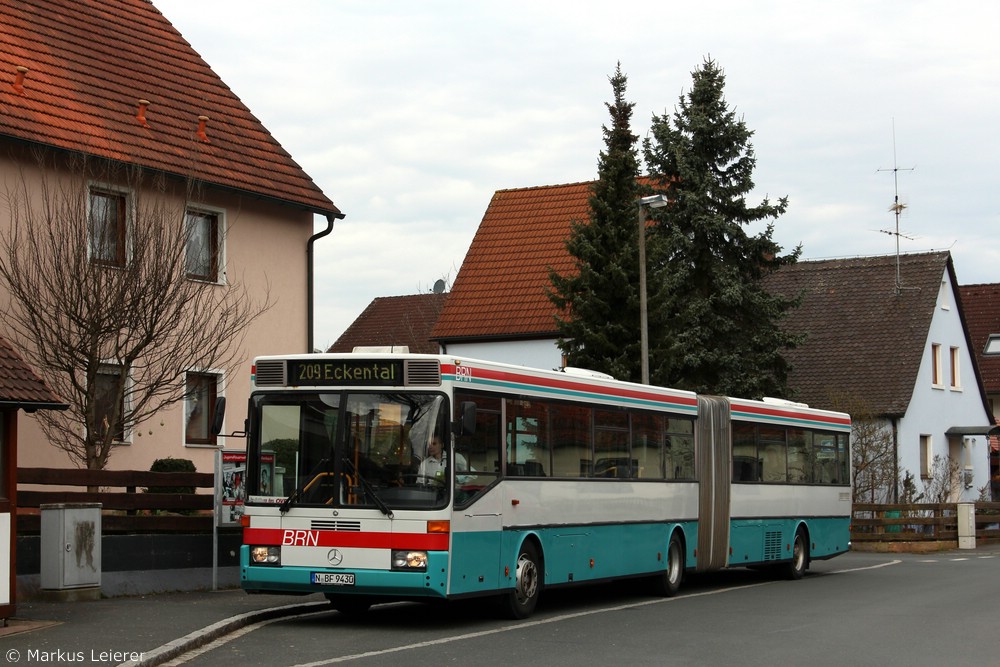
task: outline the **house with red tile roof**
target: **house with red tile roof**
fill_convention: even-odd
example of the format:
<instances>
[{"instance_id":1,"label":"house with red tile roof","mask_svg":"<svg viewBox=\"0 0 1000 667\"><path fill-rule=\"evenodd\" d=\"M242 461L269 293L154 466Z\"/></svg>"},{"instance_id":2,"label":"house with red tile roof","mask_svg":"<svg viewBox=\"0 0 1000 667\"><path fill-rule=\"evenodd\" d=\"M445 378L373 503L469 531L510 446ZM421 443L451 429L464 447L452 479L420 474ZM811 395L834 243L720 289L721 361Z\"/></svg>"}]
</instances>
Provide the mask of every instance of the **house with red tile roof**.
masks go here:
<instances>
[{"instance_id":1,"label":"house with red tile roof","mask_svg":"<svg viewBox=\"0 0 1000 667\"><path fill-rule=\"evenodd\" d=\"M255 295L269 291L275 305L249 328L240 355L245 360L237 372L225 377L215 369L184 369L189 384L216 396L226 395L231 406L245 405L249 394L250 360L255 355L311 349L311 250L322 233L314 235L314 217L326 217L328 230L342 213L150 0L0 0L0 178L7 186L38 190L44 177L51 182L67 182L78 159L139 168L150 189L185 210L188 221L195 217L207 247L202 280L226 289L228 276L236 276ZM124 436L109 465L119 469L148 469L153 460L167 456L192 459L200 472L212 470L216 439L191 437L186 413L191 407L182 403ZM24 420L27 437L21 439L21 466L69 466L65 453L44 444L29 420ZM79 194L125 212L135 193L112 183L93 183ZM9 210L0 210L0 234L12 224ZM237 413L227 421L241 423Z\"/></svg>"},{"instance_id":2,"label":"house with red tile roof","mask_svg":"<svg viewBox=\"0 0 1000 667\"><path fill-rule=\"evenodd\" d=\"M1000 283L961 286L960 291L968 328L981 375L989 406L995 423L1000 424ZM1000 498L1000 437L993 435L990 440L990 472L994 498Z\"/></svg>"},{"instance_id":3,"label":"house with red tile roof","mask_svg":"<svg viewBox=\"0 0 1000 667\"><path fill-rule=\"evenodd\" d=\"M453 285L432 336L447 353L543 368L562 368L565 364L555 342L558 336L555 317L557 312L547 295L550 270L563 274L574 270L575 264L565 247L571 223L588 219L591 182L496 191L490 202Z\"/></svg>"},{"instance_id":4,"label":"house with red tile roof","mask_svg":"<svg viewBox=\"0 0 1000 667\"><path fill-rule=\"evenodd\" d=\"M436 354L440 351L438 344L430 339L431 332L439 317L448 294L442 292L389 297L380 297L373 300L327 351L331 353L351 352L358 347L374 347L399 349L406 348L410 353Z\"/></svg>"},{"instance_id":5,"label":"house with red tile roof","mask_svg":"<svg viewBox=\"0 0 1000 667\"><path fill-rule=\"evenodd\" d=\"M963 316L960 294L949 252L886 257L800 262L768 277L768 288L788 295L803 294L802 306L784 321L789 330L807 335L805 343L787 355L793 367L789 385L798 393L793 398L824 409L844 393L863 396L872 412L893 435L899 471L930 481L935 456L957 463L960 472L950 481L951 497L974 500L989 478L987 434L992 424ZM575 263L564 246L573 220L586 220L591 182L497 191L488 207L431 336L448 353L544 368L559 368L565 365L557 345L556 309L548 297L550 268L562 273L572 271Z\"/></svg>"}]
</instances>

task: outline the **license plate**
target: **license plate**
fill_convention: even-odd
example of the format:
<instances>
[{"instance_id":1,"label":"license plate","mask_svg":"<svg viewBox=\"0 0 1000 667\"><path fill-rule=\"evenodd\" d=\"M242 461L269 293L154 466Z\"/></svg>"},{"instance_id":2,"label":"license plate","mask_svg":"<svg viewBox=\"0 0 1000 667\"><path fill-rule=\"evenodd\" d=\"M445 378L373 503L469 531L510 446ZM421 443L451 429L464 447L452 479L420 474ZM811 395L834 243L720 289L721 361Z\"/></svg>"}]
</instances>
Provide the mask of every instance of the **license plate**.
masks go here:
<instances>
[{"instance_id":1,"label":"license plate","mask_svg":"<svg viewBox=\"0 0 1000 667\"><path fill-rule=\"evenodd\" d=\"M354 586L354 572L312 572L312 582L321 586Z\"/></svg>"}]
</instances>

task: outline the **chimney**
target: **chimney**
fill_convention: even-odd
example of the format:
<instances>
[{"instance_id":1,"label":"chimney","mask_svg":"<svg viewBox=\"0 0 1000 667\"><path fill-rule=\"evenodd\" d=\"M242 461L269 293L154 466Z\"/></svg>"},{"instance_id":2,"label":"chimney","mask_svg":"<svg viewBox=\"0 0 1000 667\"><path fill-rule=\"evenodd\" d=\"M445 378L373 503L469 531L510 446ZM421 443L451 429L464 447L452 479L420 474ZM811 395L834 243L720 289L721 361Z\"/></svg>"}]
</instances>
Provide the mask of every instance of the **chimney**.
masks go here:
<instances>
[{"instance_id":1,"label":"chimney","mask_svg":"<svg viewBox=\"0 0 1000 667\"><path fill-rule=\"evenodd\" d=\"M196 133L197 137L204 143L210 143L205 131L209 116L202 115L198 116L199 124Z\"/></svg>"},{"instance_id":2,"label":"chimney","mask_svg":"<svg viewBox=\"0 0 1000 667\"><path fill-rule=\"evenodd\" d=\"M30 70L24 66L17 66L16 68L17 74L13 86L14 90L19 94L23 94L24 90L23 85L26 73Z\"/></svg>"},{"instance_id":3,"label":"chimney","mask_svg":"<svg viewBox=\"0 0 1000 667\"><path fill-rule=\"evenodd\" d=\"M147 99L138 99L138 110L136 116L137 121L144 127L147 128L149 127L145 114L146 110L150 103Z\"/></svg>"}]
</instances>

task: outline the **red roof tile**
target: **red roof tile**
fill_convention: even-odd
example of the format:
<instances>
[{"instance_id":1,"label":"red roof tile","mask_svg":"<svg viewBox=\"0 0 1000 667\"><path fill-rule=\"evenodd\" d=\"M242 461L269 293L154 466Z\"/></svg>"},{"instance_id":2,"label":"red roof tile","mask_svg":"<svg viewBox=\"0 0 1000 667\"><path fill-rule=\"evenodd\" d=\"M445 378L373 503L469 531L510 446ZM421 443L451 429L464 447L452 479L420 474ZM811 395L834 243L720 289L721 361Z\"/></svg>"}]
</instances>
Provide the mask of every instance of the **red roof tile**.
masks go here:
<instances>
[{"instance_id":1,"label":"red roof tile","mask_svg":"<svg viewBox=\"0 0 1000 667\"><path fill-rule=\"evenodd\" d=\"M355 346L407 346L410 352L436 354L439 350L438 345L430 340L430 333L448 297L447 293L430 293L413 295L375 298L370 304L330 348L328 352L351 352Z\"/></svg>"},{"instance_id":2,"label":"red roof tile","mask_svg":"<svg viewBox=\"0 0 1000 667\"><path fill-rule=\"evenodd\" d=\"M960 293L963 309L973 348L973 353L976 354L986 392L992 394L1000 393L1000 355L984 355L983 351L990 335L1000 335L1000 283L961 286Z\"/></svg>"},{"instance_id":3,"label":"red roof tile","mask_svg":"<svg viewBox=\"0 0 1000 667\"><path fill-rule=\"evenodd\" d=\"M565 247L572 221L589 220L589 198L593 182L496 191L469 249L432 335L434 339L451 341L480 338L531 338L556 336L555 307L546 295L550 268L563 275L575 270L575 264Z\"/></svg>"},{"instance_id":4,"label":"red roof tile","mask_svg":"<svg viewBox=\"0 0 1000 667\"><path fill-rule=\"evenodd\" d=\"M149 0L0 0L0 135L132 163L291 203L319 213L340 215L339 210ZM149 100L145 127L137 118L140 99ZM197 136L199 116L207 116L206 142ZM22 86L15 87L18 67L27 67Z\"/></svg>"},{"instance_id":5,"label":"red roof tile","mask_svg":"<svg viewBox=\"0 0 1000 667\"><path fill-rule=\"evenodd\" d=\"M50 389L45 383L18 354L6 339L0 337L0 404L18 404L18 407L29 409L44 407L49 408L62 408L67 407Z\"/></svg>"}]
</instances>

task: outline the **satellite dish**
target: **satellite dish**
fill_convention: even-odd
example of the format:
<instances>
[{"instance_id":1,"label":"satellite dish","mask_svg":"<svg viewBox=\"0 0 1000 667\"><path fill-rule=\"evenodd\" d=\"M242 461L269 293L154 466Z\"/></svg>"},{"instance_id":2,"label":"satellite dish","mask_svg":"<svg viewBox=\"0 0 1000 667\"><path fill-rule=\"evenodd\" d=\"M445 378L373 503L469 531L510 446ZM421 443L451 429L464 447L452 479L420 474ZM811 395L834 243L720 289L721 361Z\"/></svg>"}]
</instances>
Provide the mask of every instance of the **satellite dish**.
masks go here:
<instances>
[{"instance_id":1,"label":"satellite dish","mask_svg":"<svg viewBox=\"0 0 1000 667\"><path fill-rule=\"evenodd\" d=\"M446 283L443 279L439 279L434 282L433 288L433 293L438 294L444 293L446 288Z\"/></svg>"}]
</instances>

